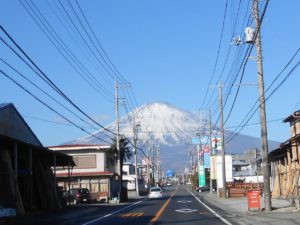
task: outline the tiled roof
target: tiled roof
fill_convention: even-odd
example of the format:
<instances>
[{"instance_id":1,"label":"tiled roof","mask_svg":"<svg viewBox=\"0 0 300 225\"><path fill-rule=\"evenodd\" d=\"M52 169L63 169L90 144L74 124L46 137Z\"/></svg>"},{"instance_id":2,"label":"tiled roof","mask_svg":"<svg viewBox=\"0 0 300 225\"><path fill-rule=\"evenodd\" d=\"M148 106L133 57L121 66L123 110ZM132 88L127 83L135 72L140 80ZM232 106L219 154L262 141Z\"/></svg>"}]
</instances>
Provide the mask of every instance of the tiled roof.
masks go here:
<instances>
[{"instance_id":1,"label":"tiled roof","mask_svg":"<svg viewBox=\"0 0 300 225\"><path fill-rule=\"evenodd\" d=\"M74 172L70 173L71 177L83 177L92 176L109 175L113 175L113 172L107 171L100 171L96 172ZM56 176L59 177L68 177L68 173L61 173L57 172Z\"/></svg>"},{"instance_id":2,"label":"tiled roof","mask_svg":"<svg viewBox=\"0 0 300 225\"><path fill-rule=\"evenodd\" d=\"M105 147L108 145L98 144L68 144L66 145L50 146L47 147L50 148L62 148L66 147L64 148L73 147L94 147L98 146Z\"/></svg>"}]
</instances>

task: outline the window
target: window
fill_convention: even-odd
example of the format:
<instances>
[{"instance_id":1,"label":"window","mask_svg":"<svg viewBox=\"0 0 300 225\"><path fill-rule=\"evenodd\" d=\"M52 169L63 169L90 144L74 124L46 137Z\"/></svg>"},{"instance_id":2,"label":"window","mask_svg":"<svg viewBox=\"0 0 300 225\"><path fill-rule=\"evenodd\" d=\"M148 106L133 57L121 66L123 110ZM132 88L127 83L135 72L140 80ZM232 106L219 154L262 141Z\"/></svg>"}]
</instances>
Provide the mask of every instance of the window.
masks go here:
<instances>
[{"instance_id":1,"label":"window","mask_svg":"<svg viewBox=\"0 0 300 225\"><path fill-rule=\"evenodd\" d=\"M73 156L73 159L76 165L74 168L79 169L96 168L96 155L76 155L78 156Z\"/></svg>"}]
</instances>

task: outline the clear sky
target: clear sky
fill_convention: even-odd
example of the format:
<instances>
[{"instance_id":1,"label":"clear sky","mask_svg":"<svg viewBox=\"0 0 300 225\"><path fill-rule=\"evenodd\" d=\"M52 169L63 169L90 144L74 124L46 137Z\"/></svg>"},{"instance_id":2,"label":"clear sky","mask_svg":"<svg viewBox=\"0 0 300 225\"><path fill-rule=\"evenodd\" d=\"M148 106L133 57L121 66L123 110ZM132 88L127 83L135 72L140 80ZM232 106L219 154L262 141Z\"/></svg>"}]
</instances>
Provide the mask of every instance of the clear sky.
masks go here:
<instances>
[{"instance_id":1,"label":"clear sky","mask_svg":"<svg viewBox=\"0 0 300 225\"><path fill-rule=\"evenodd\" d=\"M221 75L223 83L228 78L224 86L224 99L229 94L228 90L245 55L248 44L231 45L232 36L242 36L251 11L246 0L191 1L167 0L160 1L128 0L77 0L78 3L106 53L122 75L130 84L139 105L157 101L163 101L195 113L201 108L211 108L214 122L218 119L217 109L219 103L207 104L210 96L216 97L217 89L212 87L208 89L207 100L203 103L209 83L214 86ZM6 30L53 82L82 109L103 125L107 125L114 120L114 79L101 66L102 60L97 51L101 50L94 38L94 43L98 49L89 40L72 10L71 4L84 23L82 15L75 0L48 0L32 1L2 0L0 4L0 23ZM288 0L286 1L270 1L262 24L262 38L265 84L267 88L292 57L299 47L300 33L300 16L299 12L300 4L299 0ZM79 128L60 124L67 122L42 105L5 77L0 73L0 102L13 102L45 146L46 145L56 145L86 135ZM267 102L267 115L269 139L282 142L289 138L289 124L283 124L281 120L300 108L299 81L299 71L297 67L293 72ZM232 130L240 123L258 97L257 86L242 86L231 114L224 128ZM43 90L58 99L62 104L75 111L43 82L15 55L0 41L0 57L31 80ZM49 105L81 126L87 126L20 77L0 60L0 68ZM42 28L48 23L55 31L56 39L62 41L65 45L60 44L57 50L31 17L28 12L45 18ZM257 84L257 64L251 57L245 68L242 83ZM90 79L97 79L97 86L90 86L59 52L67 48L73 53L65 58L74 60ZM271 91L284 79L300 58L299 54L272 86ZM260 128L257 124L243 128L241 133L260 137ZM238 86L233 86L225 107L224 117L227 118ZM131 111L135 104L131 104L128 93L132 90L128 86L126 91L120 90L120 98L127 97L127 109ZM223 32L215 73L213 73L219 47L223 21L224 21ZM260 122L258 111L248 123L253 124ZM1 30L0 37L7 41L9 40ZM260 6L264 7L267 1L263 0ZM255 47L250 56L256 56ZM240 80L241 73L239 72L236 83ZM127 111L122 108L121 116ZM229 56L226 62L226 56L230 48ZM68 16L73 19L74 27ZM103 86L106 89L103 97ZM86 129L92 133L94 129ZM250 20L249 25L255 26ZM234 72L230 73L232 67Z\"/></svg>"}]
</instances>

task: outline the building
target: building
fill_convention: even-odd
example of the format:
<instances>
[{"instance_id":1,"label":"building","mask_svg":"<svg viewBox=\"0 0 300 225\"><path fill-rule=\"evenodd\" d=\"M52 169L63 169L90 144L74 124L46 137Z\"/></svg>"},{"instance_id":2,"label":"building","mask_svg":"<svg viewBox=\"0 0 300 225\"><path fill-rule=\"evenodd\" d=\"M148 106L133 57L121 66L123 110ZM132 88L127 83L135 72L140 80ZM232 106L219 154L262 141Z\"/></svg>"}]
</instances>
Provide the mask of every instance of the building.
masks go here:
<instances>
[{"instance_id":1,"label":"building","mask_svg":"<svg viewBox=\"0 0 300 225\"><path fill-rule=\"evenodd\" d=\"M8 104L0 104L0 215L2 215L1 210L8 209L14 214L20 215L32 210L51 209L62 208L62 203L56 185L56 167L66 167L74 165L72 158L64 154L58 152L54 152L44 147L12 103Z\"/></svg>"},{"instance_id":2,"label":"building","mask_svg":"<svg viewBox=\"0 0 300 225\"><path fill-rule=\"evenodd\" d=\"M128 192L128 196L129 198L136 197L136 182L135 167L133 164L129 163L124 163L123 166L123 187L125 184ZM138 167L138 179L139 195L144 195L147 191L147 189L145 187L145 183L143 178L140 172L140 170Z\"/></svg>"},{"instance_id":3,"label":"building","mask_svg":"<svg viewBox=\"0 0 300 225\"><path fill-rule=\"evenodd\" d=\"M111 149L111 146L107 145L99 145L79 144L74 145L70 145L52 146L48 149L67 154L73 157L75 165L70 171L63 167L57 170L57 177L58 185L65 190L72 188L87 188L91 191L92 198L99 200L108 199L108 197L113 197L117 196L117 174L115 173L116 155ZM68 177L70 174L70 178Z\"/></svg>"},{"instance_id":4,"label":"building","mask_svg":"<svg viewBox=\"0 0 300 225\"><path fill-rule=\"evenodd\" d=\"M300 109L283 120L284 123L289 123L290 127L291 138L280 144L280 147L270 152L271 170L271 183L272 197L277 198L287 198L294 199L297 204L299 209L299 187L300 182L299 178L300 164L300 150L299 146L300 140Z\"/></svg>"},{"instance_id":5,"label":"building","mask_svg":"<svg viewBox=\"0 0 300 225\"><path fill-rule=\"evenodd\" d=\"M233 176L234 180L241 180L247 183L256 183L263 182L263 179L261 167L261 155L257 148L253 148L255 149L250 149L244 152L244 154L238 154L232 155Z\"/></svg>"}]
</instances>

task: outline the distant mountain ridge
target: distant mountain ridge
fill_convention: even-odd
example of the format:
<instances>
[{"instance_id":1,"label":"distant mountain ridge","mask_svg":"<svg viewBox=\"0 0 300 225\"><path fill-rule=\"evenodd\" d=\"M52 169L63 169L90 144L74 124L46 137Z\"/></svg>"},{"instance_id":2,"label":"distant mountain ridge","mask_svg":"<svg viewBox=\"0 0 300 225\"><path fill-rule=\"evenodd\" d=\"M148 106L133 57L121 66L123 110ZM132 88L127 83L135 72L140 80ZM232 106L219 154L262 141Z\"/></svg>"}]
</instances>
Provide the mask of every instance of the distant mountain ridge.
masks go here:
<instances>
[{"instance_id":1,"label":"distant mountain ridge","mask_svg":"<svg viewBox=\"0 0 300 225\"><path fill-rule=\"evenodd\" d=\"M120 119L120 134L128 138L133 139L133 118L135 118L135 122L141 124L138 134L139 141L138 144L141 148L146 149L152 141L160 146L160 154L162 163L166 169L171 168L176 169L183 168L188 162L188 146L191 142L191 137L195 136L200 127L208 132L208 124L203 124L203 120L199 118L199 115L175 107L167 103L161 102L153 102L155 103L146 104L134 110ZM260 149L261 143L260 139L246 135L238 134L237 137L225 146L226 153L236 154L237 153L242 153L247 150L252 148L256 148ZM103 130L100 130L93 133L94 137L92 135L79 138L68 143L69 144L100 144L101 142L97 137L108 140L109 138L103 134ZM116 131L117 126L116 122L112 123L105 128ZM279 143L270 140L269 145L270 149L277 147ZM231 131L225 131L225 141L233 132Z\"/></svg>"}]
</instances>

